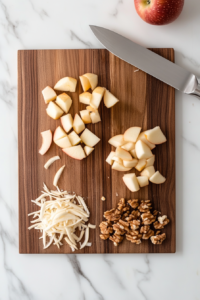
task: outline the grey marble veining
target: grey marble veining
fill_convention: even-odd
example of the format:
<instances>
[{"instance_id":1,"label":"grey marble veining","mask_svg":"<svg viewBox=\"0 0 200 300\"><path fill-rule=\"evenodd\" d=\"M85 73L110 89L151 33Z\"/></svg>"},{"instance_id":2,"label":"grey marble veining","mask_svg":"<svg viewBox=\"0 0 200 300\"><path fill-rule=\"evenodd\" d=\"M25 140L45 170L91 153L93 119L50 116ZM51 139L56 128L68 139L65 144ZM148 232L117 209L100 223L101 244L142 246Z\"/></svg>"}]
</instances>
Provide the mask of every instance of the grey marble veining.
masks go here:
<instances>
[{"instance_id":1,"label":"grey marble veining","mask_svg":"<svg viewBox=\"0 0 200 300\"><path fill-rule=\"evenodd\" d=\"M199 30L200 20L199 16L200 4L198 0L185 1L184 11L176 22L167 26L159 27L150 26L142 21L137 14L132 0L62 0L58 1L46 0L0 0L0 179L0 300L53 300L57 299L84 300L133 300L147 300L168 299L196 300L200 299L200 244L199 231L200 191L199 178L200 156L200 100L176 92L176 147L177 231L177 254L149 255L75 255L18 255L18 201L17 180L18 176L17 155L17 49L49 49L82 48L97 48L101 46L90 30L89 24L99 25L112 29L145 46L152 47L171 47L175 49L177 63L200 76L200 60L199 51L200 47Z\"/></svg>"}]
</instances>

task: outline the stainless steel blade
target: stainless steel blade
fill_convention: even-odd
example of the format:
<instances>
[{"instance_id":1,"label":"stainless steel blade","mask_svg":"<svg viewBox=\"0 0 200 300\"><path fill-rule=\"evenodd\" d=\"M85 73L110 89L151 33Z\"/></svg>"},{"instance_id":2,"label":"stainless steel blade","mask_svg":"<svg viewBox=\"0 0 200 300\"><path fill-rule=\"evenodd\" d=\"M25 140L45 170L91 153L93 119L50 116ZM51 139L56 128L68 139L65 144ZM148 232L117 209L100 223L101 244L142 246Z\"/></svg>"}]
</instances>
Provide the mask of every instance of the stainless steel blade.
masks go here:
<instances>
[{"instance_id":1,"label":"stainless steel blade","mask_svg":"<svg viewBox=\"0 0 200 300\"><path fill-rule=\"evenodd\" d=\"M200 86L197 77L193 74L177 65L164 58L145 48L118 34L114 32L104 28L96 26L89 26L93 32L98 39L103 45L106 48L115 55L121 59L155 77L173 87L185 93L200 96Z\"/></svg>"}]
</instances>

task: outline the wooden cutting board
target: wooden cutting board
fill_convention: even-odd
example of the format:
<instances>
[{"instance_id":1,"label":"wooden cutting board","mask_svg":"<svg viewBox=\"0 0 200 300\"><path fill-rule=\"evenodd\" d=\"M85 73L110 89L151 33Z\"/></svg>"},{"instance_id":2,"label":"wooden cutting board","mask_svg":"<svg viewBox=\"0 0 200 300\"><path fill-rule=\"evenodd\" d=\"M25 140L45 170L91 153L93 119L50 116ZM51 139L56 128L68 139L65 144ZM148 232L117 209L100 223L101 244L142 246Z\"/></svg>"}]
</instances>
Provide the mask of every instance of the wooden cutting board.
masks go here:
<instances>
[{"instance_id":1,"label":"wooden cutting board","mask_svg":"<svg viewBox=\"0 0 200 300\"><path fill-rule=\"evenodd\" d=\"M65 244L59 250L55 245L43 251L42 240L38 240L41 233L33 229L29 231L31 217L26 216L37 208L30 200L35 199L41 194L43 181L53 190L53 178L56 172L62 165L66 165L64 172L59 182L59 188L74 192L87 198L87 203L91 213L90 223L98 225L96 230L90 230L90 241L93 245L75 253L175 253L175 114L175 94L174 89L145 73L132 66L116 57L106 50L23 50L18 52L18 97L19 187L19 253L71 253L69 246ZM47 85L53 87L58 80L66 76L77 78L88 71L99 75L99 85L107 88L121 101L109 110L101 102L100 111L102 122L86 126L101 139L90 156L82 161L74 160L63 153L61 149L53 143L49 151L42 157L38 152L42 141L40 132L50 129L54 131L60 123L60 119L56 121L47 116L46 107L41 92ZM160 185L150 184L136 193L131 193L126 187L122 181L123 172L115 171L104 161L111 150L108 140L113 136L122 133L131 126L141 126L143 130L149 129L159 125L167 137L168 142L156 147L153 151L156 156L155 168L161 172L167 179L166 183ZM103 212L114 207L122 196L128 199L151 199L155 208L170 218L170 224L163 230L167 235L167 240L161 245L154 245L149 241L144 241L139 245L135 245L125 240L119 247L114 247L112 242L99 239L99 224L103 219ZM73 100L73 105L70 110L72 116L85 108L84 104L79 103L78 96L83 91L79 80L76 93L69 93ZM150 49L168 59L174 61L174 49ZM54 155L59 155L62 159L55 162L48 170L44 169L44 163ZM101 196L105 196L106 201L101 201Z\"/></svg>"}]
</instances>

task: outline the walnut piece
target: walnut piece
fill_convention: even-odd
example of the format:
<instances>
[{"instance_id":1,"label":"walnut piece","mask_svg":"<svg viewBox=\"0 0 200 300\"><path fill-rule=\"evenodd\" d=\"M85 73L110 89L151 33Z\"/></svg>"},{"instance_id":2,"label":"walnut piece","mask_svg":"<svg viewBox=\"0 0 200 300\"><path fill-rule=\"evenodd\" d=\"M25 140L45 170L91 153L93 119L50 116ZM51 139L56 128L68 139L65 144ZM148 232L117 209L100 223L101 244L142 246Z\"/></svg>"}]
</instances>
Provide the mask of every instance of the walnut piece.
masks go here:
<instances>
[{"instance_id":1,"label":"walnut piece","mask_svg":"<svg viewBox=\"0 0 200 300\"><path fill-rule=\"evenodd\" d=\"M104 235L111 235L109 234L113 233L113 231L112 224L108 222L101 222L99 226L100 228L101 233Z\"/></svg>"},{"instance_id":2,"label":"walnut piece","mask_svg":"<svg viewBox=\"0 0 200 300\"><path fill-rule=\"evenodd\" d=\"M146 233L150 230L150 226L148 225L144 225L146 226L142 226L140 229L140 233Z\"/></svg>"},{"instance_id":3,"label":"walnut piece","mask_svg":"<svg viewBox=\"0 0 200 300\"><path fill-rule=\"evenodd\" d=\"M130 222L130 226L132 230L136 230L140 228L139 227L141 222L140 220L133 220L131 221Z\"/></svg>"},{"instance_id":4,"label":"walnut piece","mask_svg":"<svg viewBox=\"0 0 200 300\"><path fill-rule=\"evenodd\" d=\"M119 223L116 224L115 225L114 223L113 228L115 232L115 234L119 235L123 235L127 232L124 230L124 227L119 225Z\"/></svg>"},{"instance_id":5,"label":"walnut piece","mask_svg":"<svg viewBox=\"0 0 200 300\"><path fill-rule=\"evenodd\" d=\"M139 231L130 231L130 233L128 234L126 234L126 239L132 243L139 244L141 243L142 234L139 233Z\"/></svg>"},{"instance_id":6,"label":"walnut piece","mask_svg":"<svg viewBox=\"0 0 200 300\"><path fill-rule=\"evenodd\" d=\"M146 234L145 232L142 236L143 237L141 238L146 240L153 236L154 236L154 231L150 229L149 228L149 232L148 230Z\"/></svg>"},{"instance_id":7,"label":"walnut piece","mask_svg":"<svg viewBox=\"0 0 200 300\"><path fill-rule=\"evenodd\" d=\"M162 229L170 222L168 218L166 217L168 216L163 215L165 216L159 217L158 216L158 221L157 221L153 224L155 229Z\"/></svg>"},{"instance_id":8,"label":"walnut piece","mask_svg":"<svg viewBox=\"0 0 200 300\"><path fill-rule=\"evenodd\" d=\"M135 209L139 206L138 199L134 199L132 200L128 200L128 204L134 209Z\"/></svg>"},{"instance_id":9,"label":"walnut piece","mask_svg":"<svg viewBox=\"0 0 200 300\"><path fill-rule=\"evenodd\" d=\"M118 221L120 219L121 215L121 214L118 209L112 209L109 211L104 212L104 216L107 220L112 221Z\"/></svg>"},{"instance_id":10,"label":"walnut piece","mask_svg":"<svg viewBox=\"0 0 200 300\"><path fill-rule=\"evenodd\" d=\"M152 209L151 205L151 201L149 200L141 200L141 203L139 207L138 208L139 211L145 213L150 212L151 208Z\"/></svg>"},{"instance_id":11,"label":"walnut piece","mask_svg":"<svg viewBox=\"0 0 200 300\"><path fill-rule=\"evenodd\" d=\"M159 234L155 236L152 236L150 239L151 241L154 245L159 244L159 245L163 243L163 242L166 238L166 234L164 233L160 234Z\"/></svg>"},{"instance_id":12,"label":"walnut piece","mask_svg":"<svg viewBox=\"0 0 200 300\"><path fill-rule=\"evenodd\" d=\"M113 241L114 245L116 246L120 245L118 244L121 243L123 241L124 237L120 235L114 234L114 235L109 237L110 240Z\"/></svg>"},{"instance_id":13,"label":"walnut piece","mask_svg":"<svg viewBox=\"0 0 200 300\"><path fill-rule=\"evenodd\" d=\"M131 214L130 213L129 217L132 216L134 220L135 219L139 219L140 217L140 212L136 210L133 210Z\"/></svg>"},{"instance_id":14,"label":"walnut piece","mask_svg":"<svg viewBox=\"0 0 200 300\"><path fill-rule=\"evenodd\" d=\"M126 205L125 199L123 198L122 197L119 201L117 207L118 205L118 209L121 213L123 210L123 209Z\"/></svg>"},{"instance_id":15,"label":"walnut piece","mask_svg":"<svg viewBox=\"0 0 200 300\"><path fill-rule=\"evenodd\" d=\"M153 223L154 221L155 223L156 217L154 216L150 213L143 213L141 216L142 220L144 225L149 225Z\"/></svg>"},{"instance_id":16,"label":"walnut piece","mask_svg":"<svg viewBox=\"0 0 200 300\"><path fill-rule=\"evenodd\" d=\"M110 236L110 234L100 234L100 238L103 240L105 240L109 238Z\"/></svg>"}]
</instances>

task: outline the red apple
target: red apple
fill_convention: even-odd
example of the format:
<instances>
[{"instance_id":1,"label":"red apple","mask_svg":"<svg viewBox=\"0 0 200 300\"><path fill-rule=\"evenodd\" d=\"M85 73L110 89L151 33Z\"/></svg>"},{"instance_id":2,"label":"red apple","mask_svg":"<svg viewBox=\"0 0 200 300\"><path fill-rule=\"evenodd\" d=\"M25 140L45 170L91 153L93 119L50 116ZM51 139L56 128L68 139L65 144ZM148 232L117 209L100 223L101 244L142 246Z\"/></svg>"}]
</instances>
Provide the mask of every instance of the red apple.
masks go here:
<instances>
[{"instance_id":1,"label":"red apple","mask_svg":"<svg viewBox=\"0 0 200 300\"><path fill-rule=\"evenodd\" d=\"M183 8L184 2L184 0L134 0L136 10L140 17L146 22L153 25L165 25L170 23L177 19L181 12Z\"/></svg>"}]
</instances>

